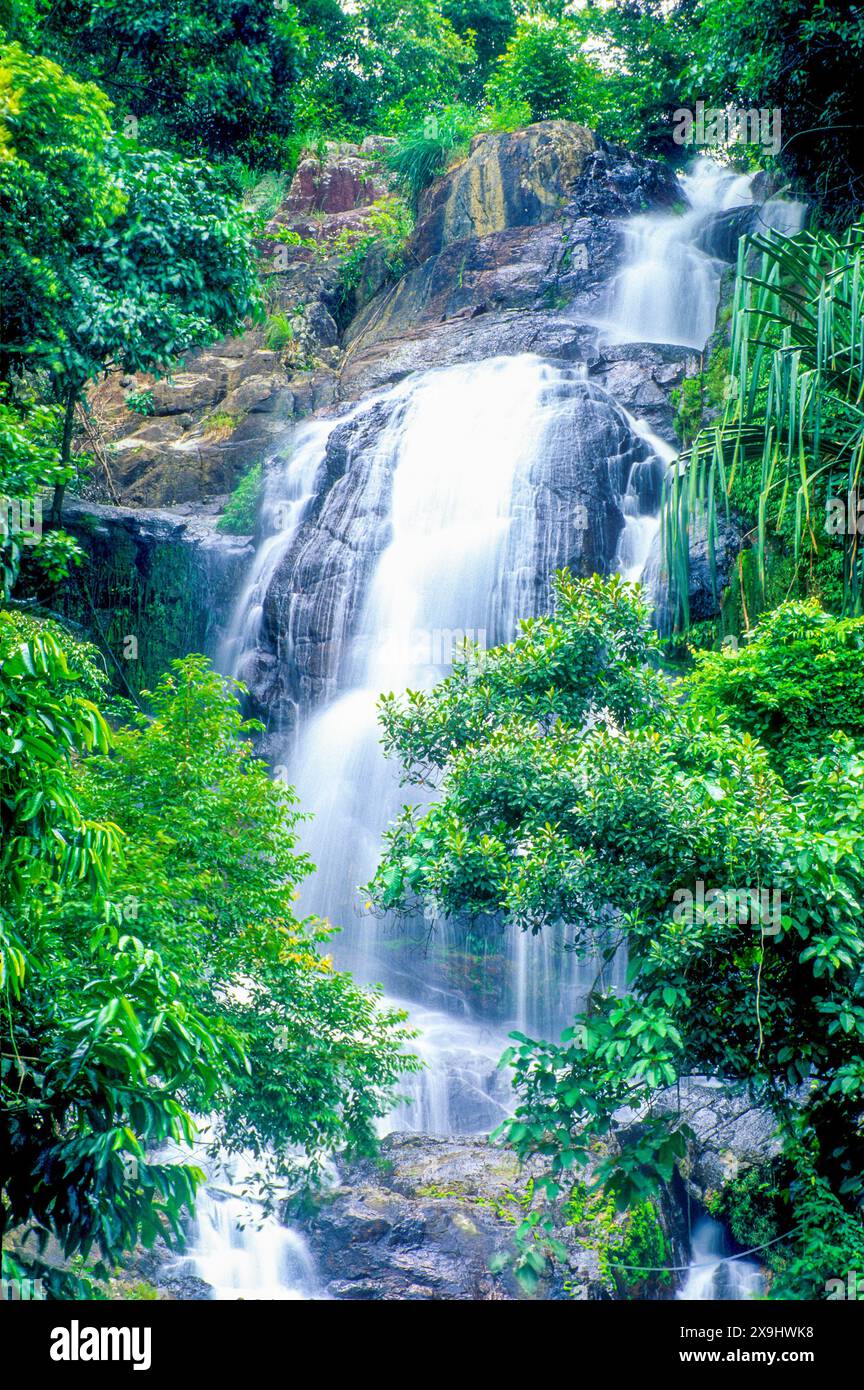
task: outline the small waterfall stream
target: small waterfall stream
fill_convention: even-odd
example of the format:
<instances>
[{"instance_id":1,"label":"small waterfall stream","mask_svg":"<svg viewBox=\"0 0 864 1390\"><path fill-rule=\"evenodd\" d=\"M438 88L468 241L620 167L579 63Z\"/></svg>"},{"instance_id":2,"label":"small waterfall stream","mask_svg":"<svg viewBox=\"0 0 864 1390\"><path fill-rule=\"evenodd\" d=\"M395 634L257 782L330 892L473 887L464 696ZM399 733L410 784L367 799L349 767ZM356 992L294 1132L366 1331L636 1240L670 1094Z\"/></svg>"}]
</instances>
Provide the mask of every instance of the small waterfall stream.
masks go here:
<instances>
[{"instance_id":1,"label":"small waterfall stream","mask_svg":"<svg viewBox=\"0 0 864 1390\"><path fill-rule=\"evenodd\" d=\"M691 1242L691 1265L677 1297L686 1301L744 1300L759 1297L765 1288L761 1268L753 1261L732 1254L723 1226L705 1216L695 1225Z\"/></svg>"},{"instance_id":2,"label":"small waterfall stream","mask_svg":"<svg viewBox=\"0 0 864 1390\"><path fill-rule=\"evenodd\" d=\"M558 459L598 483L598 440L605 449L606 512L581 510L588 539L617 517L618 536L606 564L633 580L640 578L659 525L660 483L675 450L585 377L584 370L521 355L421 373L327 421L314 421L296 431L292 453L269 469L262 522L264 535L221 654L221 668L243 678L257 658L265 599L278 568L289 558L320 479L329 441L337 428L383 413L385 420L363 458L376 489L367 521L352 500L350 542L360 548L386 520L386 541L365 570L359 602L342 592L328 615L330 643L323 704L296 698L298 720L279 751L304 808L315 816L303 843L319 870L305 886L302 907L330 918L344 929L334 945L336 962L404 1004L421 1034L417 1049L427 1066L404 1084L411 1095L383 1127L437 1133L487 1132L510 1104L509 1088L496 1063L512 1025L549 1036L568 1023L599 968L565 949L569 928L535 937L490 925L486 944L495 998L479 995L458 962L480 949L459 924L437 921L433 903L421 921L385 924L365 913L357 890L376 868L383 830L409 794L379 750L376 704L381 692L431 687L449 669L455 644L464 636L485 648L514 637L518 620L547 608L550 575L567 557L578 507L563 494ZM711 214L750 202L750 182L704 159L682 183L683 212L637 216L624 225L627 259L595 321L601 340L703 346L714 325L721 267L697 242ZM213 1193L204 1201L191 1260L220 1297L314 1297L314 1276L298 1236L266 1226L247 1242L233 1195ZM745 1296L713 1293L722 1264L712 1232L699 1230L693 1246L694 1264L680 1297ZM279 661L291 663L296 624L291 611L280 634ZM543 488L553 500L542 514L535 500ZM624 981L614 968L607 979L622 989Z\"/></svg>"}]
</instances>

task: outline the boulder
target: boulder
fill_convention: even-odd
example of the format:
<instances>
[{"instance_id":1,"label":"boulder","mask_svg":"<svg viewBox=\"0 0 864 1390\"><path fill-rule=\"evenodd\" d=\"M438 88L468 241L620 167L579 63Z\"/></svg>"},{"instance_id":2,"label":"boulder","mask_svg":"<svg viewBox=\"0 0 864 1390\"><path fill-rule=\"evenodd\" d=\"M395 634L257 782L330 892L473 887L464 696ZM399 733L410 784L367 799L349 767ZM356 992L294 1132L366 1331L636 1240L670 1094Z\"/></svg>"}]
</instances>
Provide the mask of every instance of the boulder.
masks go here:
<instances>
[{"instance_id":1,"label":"boulder","mask_svg":"<svg viewBox=\"0 0 864 1390\"><path fill-rule=\"evenodd\" d=\"M344 142L328 142L323 156L309 155L301 159L293 177L285 207L289 214L316 212L328 214L344 213L372 203L386 195L389 186L380 174L378 165L367 156L377 153L366 142L359 148Z\"/></svg>"},{"instance_id":2,"label":"boulder","mask_svg":"<svg viewBox=\"0 0 864 1390\"><path fill-rule=\"evenodd\" d=\"M493 1257L511 1247L514 1224L523 1216L520 1200L537 1165L521 1169L513 1152L492 1147L486 1137L440 1137L397 1132L384 1139L379 1160L339 1166L337 1183L304 1222L305 1233L321 1278L331 1296L341 1300L458 1301L512 1301L532 1297L542 1299L607 1299L616 1296L614 1285L603 1273L597 1251L580 1242L577 1229L562 1222L556 1234L568 1250L567 1267L550 1268L533 1294L524 1292L510 1269L491 1273Z\"/></svg>"},{"instance_id":3,"label":"boulder","mask_svg":"<svg viewBox=\"0 0 864 1390\"><path fill-rule=\"evenodd\" d=\"M455 242L478 239L512 228L541 225L551 220L574 191L587 157L596 147L595 137L585 128L566 121L549 120L512 133L492 133L477 135L472 142L468 158L436 181L422 197L417 224L408 252L419 264Z\"/></svg>"},{"instance_id":4,"label":"boulder","mask_svg":"<svg viewBox=\"0 0 864 1390\"><path fill-rule=\"evenodd\" d=\"M775 1117L767 1107L754 1103L741 1087L725 1086L719 1081L692 1077L682 1081L679 1088L665 1093L653 1106L655 1112L672 1114L687 1126L691 1133L686 1156L680 1167L690 1197L703 1204L725 1184L750 1167L758 1167L780 1154L781 1146Z\"/></svg>"}]
</instances>

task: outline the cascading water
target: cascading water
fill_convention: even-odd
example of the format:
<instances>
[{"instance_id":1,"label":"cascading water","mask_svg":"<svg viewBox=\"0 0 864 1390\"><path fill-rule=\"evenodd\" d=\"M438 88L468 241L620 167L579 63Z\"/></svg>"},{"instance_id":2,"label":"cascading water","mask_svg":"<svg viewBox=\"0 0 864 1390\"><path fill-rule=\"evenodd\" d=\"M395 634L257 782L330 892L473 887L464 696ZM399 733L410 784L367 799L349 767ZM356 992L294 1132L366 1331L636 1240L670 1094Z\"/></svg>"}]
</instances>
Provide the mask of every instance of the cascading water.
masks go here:
<instances>
[{"instance_id":1,"label":"cascading water","mask_svg":"<svg viewBox=\"0 0 864 1390\"><path fill-rule=\"evenodd\" d=\"M303 1301L325 1297L317 1281L314 1263L302 1235L279 1221L253 1194L256 1184L252 1161L234 1157L214 1171L203 1152L198 1159L211 1173L210 1183L197 1195L195 1229L184 1256L175 1262L174 1277L192 1276L210 1286L216 1300Z\"/></svg>"},{"instance_id":2,"label":"cascading water","mask_svg":"<svg viewBox=\"0 0 864 1390\"><path fill-rule=\"evenodd\" d=\"M482 942L457 923L438 921L435 903L426 904L425 918L388 927L364 912L357 888L371 876L380 854L382 833L407 796L380 750L375 704L382 692L429 687L447 671L460 636L487 647L514 637L518 619L546 610L552 572L567 563L578 572L616 568L629 579L639 579L657 532L662 476L675 451L575 368L523 355L421 373L332 419L300 428L290 457L269 469L263 538L223 649L222 668L242 678L260 657L265 626L277 633L268 661L281 667L288 718L275 717L277 752L313 821L304 845L319 869L306 886L304 906L340 924L336 961L406 1005L422 1035L417 1048L427 1067L404 1084L412 1103L399 1107L385 1127L442 1133L484 1132L499 1121L509 1102L507 1081L495 1067L511 1024L551 1037L569 1020L600 968L566 949L570 927L534 938L490 922ZM721 266L697 244L711 214L750 202L750 182L703 160L682 183L683 214L637 216L624 226L627 260L595 322L602 339L702 347L714 326ZM205 1207L194 1256L203 1272L215 1242L239 1249L233 1210ZM218 1288L248 1287L244 1272L218 1262L205 1277ZM487 953L494 999L479 992L464 963ZM715 1274L701 1282L699 1235L686 1288L715 1288ZM312 1286L294 1270L286 1275L288 1289ZM273 1265L266 1261L257 1285L271 1288ZM614 966L603 980L624 988Z\"/></svg>"},{"instance_id":3,"label":"cascading water","mask_svg":"<svg viewBox=\"0 0 864 1390\"><path fill-rule=\"evenodd\" d=\"M218 664L221 670L243 680L249 661L255 659L265 596L277 567L293 539L304 511L311 499L324 445L335 424L332 420L309 425L300 446L273 460L267 474L260 516L261 540L248 578L218 654Z\"/></svg>"},{"instance_id":4,"label":"cascading water","mask_svg":"<svg viewBox=\"0 0 864 1390\"><path fill-rule=\"evenodd\" d=\"M763 1293L764 1281L760 1267L752 1261L732 1254L723 1227L712 1219L705 1217L700 1220L692 1233L691 1246L691 1263L684 1282L677 1294L678 1299L690 1301L743 1300L759 1297Z\"/></svg>"},{"instance_id":5,"label":"cascading water","mask_svg":"<svg viewBox=\"0 0 864 1390\"><path fill-rule=\"evenodd\" d=\"M610 292L595 319L605 341L618 343L635 342L658 343L703 348L714 328L722 263L704 251L699 241L706 227L717 214L753 205L752 175L738 175L707 158L698 160L689 173L681 176L682 202L680 213L649 213L628 219L621 227L625 240L625 266L610 284ZM757 208L756 224L760 230L772 229L788 235L800 229L803 212L801 204L772 198Z\"/></svg>"}]
</instances>

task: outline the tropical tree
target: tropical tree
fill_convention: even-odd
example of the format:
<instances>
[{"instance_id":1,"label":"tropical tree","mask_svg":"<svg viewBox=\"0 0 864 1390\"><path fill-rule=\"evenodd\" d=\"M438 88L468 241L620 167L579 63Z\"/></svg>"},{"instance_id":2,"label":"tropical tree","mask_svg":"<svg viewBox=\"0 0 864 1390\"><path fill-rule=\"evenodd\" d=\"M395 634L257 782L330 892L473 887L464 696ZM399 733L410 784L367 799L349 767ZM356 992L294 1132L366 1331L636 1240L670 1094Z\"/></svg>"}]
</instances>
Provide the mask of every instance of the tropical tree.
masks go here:
<instances>
[{"instance_id":1,"label":"tropical tree","mask_svg":"<svg viewBox=\"0 0 864 1390\"><path fill-rule=\"evenodd\" d=\"M315 51L319 27L330 28L331 44L345 22L335 0L314 0L308 5L274 4L272 0L165 0L144 10L127 0L60 0L46 11L38 31L39 45L65 67L107 89L123 120L139 130L143 141L218 160L231 153L251 164L280 165L285 157L294 128L295 88L299 78L320 53Z\"/></svg>"},{"instance_id":2,"label":"tropical tree","mask_svg":"<svg viewBox=\"0 0 864 1390\"><path fill-rule=\"evenodd\" d=\"M656 670L658 649L641 595L619 579L558 580L556 614L527 623L516 643L464 661L434 690L383 697L381 711L385 748L399 757L408 781L435 785L437 797L424 811L406 810L389 835L370 895L385 910L433 903L436 914L503 920L511 931L567 933L567 949L600 962L587 1002L558 1041L516 1034L507 1059L514 1070L519 1105L502 1133L522 1156L542 1155L548 1172L535 1188L549 1200L565 1199L580 1165L622 1206L640 1203L671 1176L686 1147L687 1127L662 1099L682 1076L708 1075L774 1113L792 1173L787 1190L787 1231L805 1219L818 1192L825 1243L845 1239L849 1259L864 1248L858 1205L864 1192L859 1116L864 1085L864 943L860 927L864 885L862 758L840 735L795 791L783 784L762 744L748 732L736 733L722 707L707 713ZM542 1208L530 1212L520 1231L522 1276L534 1280L544 1261L533 1237L545 1229ZM825 1265L796 1246L801 1262L783 1287L824 1291ZM609 962L622 952L628 957L628 991L622 995L611 984ZM639 1119L631 1126L620 1118L625 1107Z\"/></svg>"},{"instance_id":3,"label":"tropical tree","mask_svg":"<svg viewBox=\"0 0 864 1390\"><path fill-rule=\"evenodd\" d=\"M556 19L538 14L520 18L504 53L498 59L484 91L491 105L527 104L534 121L557 117L594 124L598 118L602 99L602 85L600 71L583 52L583 36L579 27L568 18Z\"/></svg>"},{"instance_id":4,"label":"tropical tree","mask_svg":"<svg viewBox=\"0 0 864 1390\"><path fill-rule=\"evenodd\" d=\"M250 228L238 204L223 193L203 163L178 160L158 151L140 151L130 142L112 138L108 117L110 102L97 88L74 81L53 64L11 45L0 50L0 151L0 202L5 214L0 240L3 263L0 302L0 360L7 380L38 369L48 373L52 394L64 407L59 467L69 469L75 409L87 382L108 369L164 371L185 352L241 328L247 315L258 310ZM64 483L55 486L54 520L58 522Z\"/></svg>"},{"instance_id":5,"label":"tropical tree","mask_svg":"<svg viewBox=\"0 0 864 1390\"><path fill-rule=\"evenodd\" d=\"M139 151L126 147L111 151L107 161L126 203L122 212L99 236L84 239L75 249L69 273L65 339L59 349L60 369L54 376L55 389L64 402L65 419L61 464L68 463L74 409L87 382L109 369L164 374L189 350L241 330L249 317L260 313L255 269L251 251L251 224L238 202L225 196L201 161L179 160L161 151ZM59 522L63 486L55 490L54 519Z\"/></svg>"},{"instance_id":6,"label":"tropical tree","mask_svg":"<svg viewBox=\"0 0 864 1390\"><path fill-rule=\"evenodd\" d=\"M234 695L201 657L181 661L153 694L154 719L111 735L91 695L105 695L97 653L53 623L0 611L0 876L0 978L6 1001L0 1035L0 1095L3 1117L4 1278L42 1278L51 1297L90 1296L138 1246L182 1239L204 1171L181 1156L192 1144L259 1157L263 1182L315 1181L327 1154L373 1150L377 1119L393 1107L399 1076L417 1067L402 1014L382 1007L377 992L362 990L323 953L333 928L293 913L297 885L310 867L296 848L294 794L273 783L254 754ZM64 1258L42 1254L47 1239L55 1238ZM219 1118L203 1128L196 1116L213 1113Z\"/></svg>"},{"instance_id":7,"label":"tropical tree","mask_svg":"<svg viewBox=\"0 0 864 1390\"><path fill-rule=\"evenodd\" d=\"M0 1106L2 1113L3 1278L39 1277L51 1296L80 1296L92 1287L80 1266L95 1255L97 1274L104 1274L136 1244L179 1233L182 1212L190 1209L201 1172L190 1164L159 1162L152 1154L167 1140L189 1142L195 1126L181 1099L193 1076L199 1093L217 1091L220 1050L201 1018L179 997L178 981L156 953L127 931L110 896L110 875L121 851L122 835L115 823L90 819L80 807L69 778L72 760L91 749L108 750L110 734L94 702L76 693L77 680L56 637L49 630L23 637L13 616L0 611L0 977L5 1002L0 1027ZM56 1239L69 1264L64 1268L42 1257L49 1236ZM90 915L91 931L82 931L82 915Z\"/></svg>"},{"instance_id":8,"label":"tropical tree","mask_svg":"<svg viewBox=\"0 0 864 1390\"><path fill-rule=\"evenodd\" d=\"M350 976L335 969L325 949L335 928L313 917L298 919L293 908L298 888L312 867L295 842L300 816L292 790L273 781L247 736L261 725L242 719L235 686L227 685L202 656L178 660L150 695L151 715L116 733L111 755L86 759L77 776L78 795L92 814L121 821L127 838L126 866L118 870L115 892L133 915L135 930L178 976L187 1002L206 1016L215 1034L240 1038L243 1052L225 1067L226 1092L214 1122L213 1143L222 1151L252 1151L269 1171L292 1172L301 1146L304 1171L313 1175L333 1150L369 1152L375 1145L375 1121L392 1107L399 1076L417 1065L405 1052L412 1035L402 1025L403 1014L380 1006L379 995L356 986Z\"/></svg>"}]
</instances>

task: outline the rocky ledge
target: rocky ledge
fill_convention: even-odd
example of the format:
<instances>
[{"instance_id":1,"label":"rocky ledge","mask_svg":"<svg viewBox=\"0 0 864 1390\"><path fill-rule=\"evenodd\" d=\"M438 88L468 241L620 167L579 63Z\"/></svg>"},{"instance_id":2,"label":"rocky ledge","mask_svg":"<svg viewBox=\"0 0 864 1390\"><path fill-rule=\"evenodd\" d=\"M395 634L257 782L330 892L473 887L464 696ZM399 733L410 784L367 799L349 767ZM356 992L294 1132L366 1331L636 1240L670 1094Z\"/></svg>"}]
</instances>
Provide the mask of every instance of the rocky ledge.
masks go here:
<instances>
[{"instance_id":1,"label":"rocky ledge","mask_svg":"<svg viewBox=\"0 0 864 1390\"><path fill-rule=\"evenodd\" d=\"M521 1168L513 1152L491 1146L485 1137L444 1137L398 1133L383 1140L380 1158L340 1167L339 1182L305 1221L305 1233L323 1284L330 1296L344 1300L430 1300L611 1299L623 1296L604 1265L585 1225L569 1224L563 1212L555 1236L567 1249L567 1268L558 1266L528 1295L509 1268L493 1274L496 1256L510 1248L514 1227L522 1218L531 1178L540 1171L532 1163ZM674 1250L681 1251L672 1207L668 1218L661 1208L658 1217ZM672 1289L669 1285L646 1283L640 1297L668 1297Z\"/></svg>"}]
</instances>

